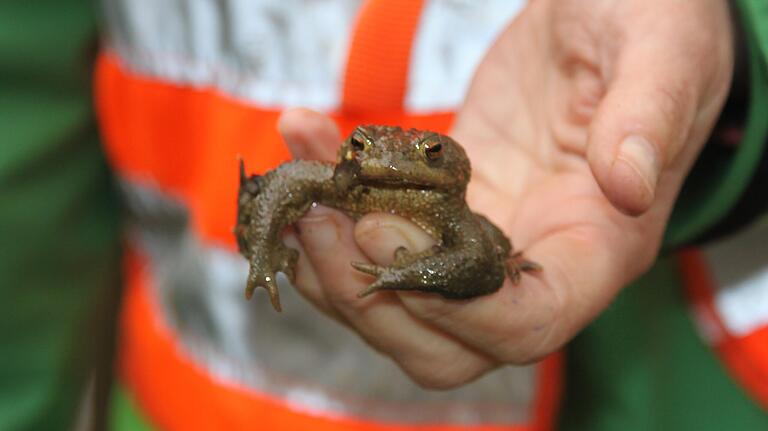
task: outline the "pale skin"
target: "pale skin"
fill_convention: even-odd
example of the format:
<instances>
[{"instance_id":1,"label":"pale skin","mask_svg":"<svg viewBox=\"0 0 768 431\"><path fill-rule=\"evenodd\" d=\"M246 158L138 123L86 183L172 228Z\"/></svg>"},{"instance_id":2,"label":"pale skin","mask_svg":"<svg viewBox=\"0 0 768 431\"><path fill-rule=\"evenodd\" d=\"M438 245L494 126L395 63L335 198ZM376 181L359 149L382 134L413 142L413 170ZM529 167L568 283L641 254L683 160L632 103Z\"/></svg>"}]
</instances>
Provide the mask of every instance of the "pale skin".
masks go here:
<instances>
[{"instance_id":1,"label":"pale skin","mask_svg":"<svg viewBox=\"0 0 768 431\"><path fill-rule=\"evenodd\" d=\"M389 265L399 245L415 251L430 247L433 239L405 219L385 214L370 214L355 223L339 212L325 208L313 209L284 240L300 251L296 287L310 301L327 314L352 329L377 350L392 358L416 383L429 388L457 387L503 364L528 364L560 348L607 306L619 290L647 270L657 256L663 231L682 183L715 123L728 91L733 67L730 14L724 0L674 1L536 0L507 28L481 64L450 135L464 146L472 163L473 174L467 198L470 207L495 222L526 255L546 269L535 276L525 276L517 287L508 282L496 293L466 301L448 301L436 295L401 292L383 292L360 299L356 294L372 280L350 267L350 260ZM301 108L283 113L278 126L295 157L333 161L342 138L331 119Z\"/></svg>"}]
</instances>

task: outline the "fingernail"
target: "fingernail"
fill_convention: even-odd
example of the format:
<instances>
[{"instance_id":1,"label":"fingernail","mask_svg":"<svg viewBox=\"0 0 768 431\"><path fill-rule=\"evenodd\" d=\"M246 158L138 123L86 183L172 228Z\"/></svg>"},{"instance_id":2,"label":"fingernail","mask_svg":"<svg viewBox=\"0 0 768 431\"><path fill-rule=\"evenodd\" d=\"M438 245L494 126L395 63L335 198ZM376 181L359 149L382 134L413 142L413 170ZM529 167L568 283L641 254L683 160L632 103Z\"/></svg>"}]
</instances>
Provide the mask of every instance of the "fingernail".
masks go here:
<instances>
[{"instance_id":1,"label":"fingernail","mask_svg":"<svg viewBox=\"0 0 768 431\"><path fill-rule=\"evenodd\" d=\"M404 246L412 251L419 251L427 248L433 244L434 240L424 231L414 224L397 216L386 214L381 214L374 216L367 216L357 222L356 229L356 236L359 238L365 238L374 239L377 241L387 241L393 243L397 243L396 246Z\"/></svg>"},{"instance_id":2,"label":"fingernail","mask_svg":"<svg viewBox=\"0 0 768 431\"><path fill-rule=\"evenodd\" d=\"M312 204L310 210L299 220L314 222L328 219L336 213L336 210L326 206L317 204Z\"/></svg>"},{"instance_id":3,"label":"fingernail","mask_svg":"<svg viewBox=\"0 0 768 431\"><path fill-rule=\"evenodd\" d=\"M661 168L656 148L646 139L637 135L630 135L621 142L613 169L615 174L621 175L624 168L620 165L624 164L638 175L651 197L654 194Z\"/></svg>"},{"instance_id":4,"label":"fingernail","mask_svg":"<svg viewBox=\"0 0 768 431\"><path fill-rule=\"evenodd\" d=\"M411 251L416 251L416 247L412 244L407 235L401 230L392 226L382 226L377 229L356 229L356 235L357 243L368 257L374 262L381 265L391 265L394 259L394 250L401 246Z\"/></svg>"},{"instance_id":5,"label":"fingernail","mask_svg":"<svg viewBox=\"0 0 768 431\"><path fill-rule=\"evenodd\" d=\"M378 225L368 224L364 224L356 226L356 236L358 240L367 241L394 247L404 246L410 250L414 250L416 246L411 240L412 235L408 231L387 223L376 224Z\"/></svg>"}]
</instances>

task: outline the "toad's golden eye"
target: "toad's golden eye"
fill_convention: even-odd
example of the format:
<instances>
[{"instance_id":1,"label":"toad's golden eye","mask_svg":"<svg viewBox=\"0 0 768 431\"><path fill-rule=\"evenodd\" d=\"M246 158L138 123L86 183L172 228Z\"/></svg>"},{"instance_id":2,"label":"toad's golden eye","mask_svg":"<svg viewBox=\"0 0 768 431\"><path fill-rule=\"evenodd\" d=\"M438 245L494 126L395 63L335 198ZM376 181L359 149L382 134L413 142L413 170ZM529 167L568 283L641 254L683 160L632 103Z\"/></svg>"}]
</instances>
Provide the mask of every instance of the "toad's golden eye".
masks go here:
<instances>
[{"instance_id":1,"label":"toad's golden eye","mask_svg":"<svg viewBox=\"0 0 768 431\"><path fill-rule=\"evenodd\" d=\"M432 160L437 160L442 156L443 152L443 144L439 142L431 141L425 141L423 144L423 149L427 159Z\"/></svg>"},{"instance_id":2,"label":"toad's golden eye","mask_svg":"<svg viewBox=\"0 0 768 431\"><path fill-rule=\"evenodd\" d=\"M362 151L371 144L369 138L359 131L355 131L351 137L350 142L351 147L355 151Z\"/></svg>"}]
</instances>

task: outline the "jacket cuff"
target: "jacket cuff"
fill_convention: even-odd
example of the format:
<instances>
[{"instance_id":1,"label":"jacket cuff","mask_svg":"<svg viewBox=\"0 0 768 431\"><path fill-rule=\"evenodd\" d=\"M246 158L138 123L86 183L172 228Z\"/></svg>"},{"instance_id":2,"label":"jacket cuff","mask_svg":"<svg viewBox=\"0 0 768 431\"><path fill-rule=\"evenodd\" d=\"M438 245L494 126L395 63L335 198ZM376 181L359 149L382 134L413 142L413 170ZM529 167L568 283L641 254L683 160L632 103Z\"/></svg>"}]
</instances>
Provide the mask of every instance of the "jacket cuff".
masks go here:
<instances>
[{"instance_id":1,"label":"jacket cuff","mask_svg":"<svg viewBox=\"0 0 768 431\"><path fill-rule=\"evenodd\" d=\"M738 145L730 147L708 143L683 186L665 233L664 248L669 249L692 243L709 236L710 231L714 229L737 207L762 163L768 163L768 155L765 148L768 135L768 4L763 0L737 0L736 17L742 26L748 64L749 84L750 88L745 119L741 133L742 138Z\"/></svg>"}]
</instances>

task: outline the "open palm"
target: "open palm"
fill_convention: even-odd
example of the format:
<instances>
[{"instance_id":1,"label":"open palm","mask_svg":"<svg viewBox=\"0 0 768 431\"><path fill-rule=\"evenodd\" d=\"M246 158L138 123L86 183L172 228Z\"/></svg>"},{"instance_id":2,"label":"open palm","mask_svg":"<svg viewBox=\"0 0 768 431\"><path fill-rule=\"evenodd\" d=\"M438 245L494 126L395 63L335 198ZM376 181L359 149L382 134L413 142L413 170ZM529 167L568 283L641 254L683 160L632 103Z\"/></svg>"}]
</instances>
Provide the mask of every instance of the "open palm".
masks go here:
<instances>
[{"instance_id":1,"label":"open palm","mask_svg":"<svg viewBox=\"0 0 768 431\"><path fill-rule=\"evenodd\" d=\"M526 363L556 350L599 313L622 287L646 270L655 259L665 225L681 185L719 113L730 83L732 56L727 4L720 0L693 2L641 1L557 1L534 0L500 37L479 68L451 135L466 148L474 169L468 192L469 206L499 225L526 254L545 269L514 287L509 282L497 293L463 302L447 301L437 296L408 293L387 293L360 300L354 295L369 281L348 267L351 260L369 259L380 264L390 263L395 247L427 248L433 240L409 222L391 215L370 214L355 224L334 210L318 209L300 222L300 234L286 239L302 250L297 286L312 302L362 335L371 345L390 356L419 383L433 387L450 387L466 382L503 363ZM281 120L282 132L295 154L330 159L339 141L335 128L328 119L306 111L288 111Z\"/></svg>"}]
</instances>

